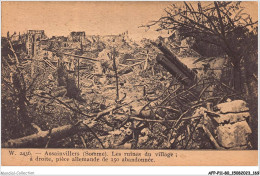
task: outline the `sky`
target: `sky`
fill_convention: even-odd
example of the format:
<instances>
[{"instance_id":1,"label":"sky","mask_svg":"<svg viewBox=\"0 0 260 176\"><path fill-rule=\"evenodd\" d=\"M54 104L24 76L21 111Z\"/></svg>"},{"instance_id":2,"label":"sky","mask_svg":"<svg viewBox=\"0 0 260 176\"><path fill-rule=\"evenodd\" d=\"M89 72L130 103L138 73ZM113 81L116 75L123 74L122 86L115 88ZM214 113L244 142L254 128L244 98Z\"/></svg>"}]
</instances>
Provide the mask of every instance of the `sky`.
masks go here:
<instances>
[{"instance_id":1,"label":"sky","mask_svg":"<svg viewBox=\"0 0 260 176\"><path fill-rule=\"evenodd\" d=\"M137 28L140 26L158 18L162 15L164 8L171 4L171 2L4 2L2 5L2 36L6 36L7 31L9 31L11 35L14 31L23 33L30 29L43 29L49 38L54 35L62 35L67 36L72 31L85 31L87 35L105 35L122 33L128 30L130 36L135 37L133 38L151 37L158 34L152 30L145 32L145 28Z\"/></svg>"},{"instance_id":2,"label":"sky","mask_svg":"<svg viewBox=\"0 0 260 176\"><path fill-rule=\"evenodd\" d=\"M71 31L85 31L87 35L106 35L123 33L123 32L128 31L130 36L136 40L140 40L142 38L156 38L160 35L164 35L149 29L147 33L145 28L140 28L139 26L160 18L164 13L164 9L173 2L162 1L158 2L88 2L32 2L28 1L26 2L2 2L2 24L1 35L5 37L8 30L12 35L14 31L24 33L28 30L38 29L39 30L45 30L45 32L48 37L54 36L68 36ZM257 13L257 5L255 3L256 10L250 10Z\"/></svg>"}]
</instances>

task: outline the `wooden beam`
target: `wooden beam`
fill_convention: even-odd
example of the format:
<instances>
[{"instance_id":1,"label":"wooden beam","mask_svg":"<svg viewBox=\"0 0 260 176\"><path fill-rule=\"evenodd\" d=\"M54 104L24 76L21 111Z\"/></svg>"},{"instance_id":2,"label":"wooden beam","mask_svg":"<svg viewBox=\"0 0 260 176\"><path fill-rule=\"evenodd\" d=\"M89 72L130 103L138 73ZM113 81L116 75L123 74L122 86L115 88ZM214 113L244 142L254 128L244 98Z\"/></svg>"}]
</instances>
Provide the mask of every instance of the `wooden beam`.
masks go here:
<instances>
[{"instance_id":1,"label":"wooden beam","mask_svg":"<svg viewBox=\"0 0 260 176\"><path fill-rule=\"evenodd\" d=\"M98 60L90 58L83 56L77 55L66 53L62 53L62 54L70 56L79 58L88 60L93 61L98 61Z\"/></svg>"},{"instance_id":2,"label":"wooden beam","mask_svg":"<svg viewBox=\"0 0 260 176\"><path fill-rule=\"evenodd\" d=\"M93 61L98 61L98 60L84 56L67 53L64 53L60 52L61 54L70 56L74 57L88 60ZM55 51L47 49L42 49L44 50L52 52L56 52Z\"/></svg>"}]
</instances>

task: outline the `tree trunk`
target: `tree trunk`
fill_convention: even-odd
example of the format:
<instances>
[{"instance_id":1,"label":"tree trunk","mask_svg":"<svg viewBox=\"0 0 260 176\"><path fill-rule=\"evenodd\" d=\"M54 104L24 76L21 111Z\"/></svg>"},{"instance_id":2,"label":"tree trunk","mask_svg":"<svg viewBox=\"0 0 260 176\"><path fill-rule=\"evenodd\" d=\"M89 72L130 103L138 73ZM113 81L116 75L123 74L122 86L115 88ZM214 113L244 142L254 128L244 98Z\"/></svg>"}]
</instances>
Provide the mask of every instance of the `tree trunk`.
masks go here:
<instances>
[{"instance_id":1,"label":"tree trunk","mask_svg":"<svg viewBox=\"0 0 260 176\"><path fill-rule=\"evenodd\" d=\"M240 60L239 59L235 59L235 61L233 61L233 84L234 88L237 92L241 92L242 90L242 85L241 87L242 83L241 68L240 62L239 62Z\"/></svg>"},{"instance_id":2,"label":"tree trunk","mask_svg":"<svg viewBox=\"0 0 260 176\"><path fill-rule=\"evenodd\" d=\"M252 134L250 137L250 139L253 149L257 149L258 145L258 103L257 98L258 100L257 88L258 90L257 80L252 79L252 75L255 73L257 76L257 68L253 68L252 63L256 63L256 61L257 59L254 60L254 56L256 59L257 57L258 56L250 55L245 59L244 60L243 65L245 85L247 88L247 90L246 99L249 105L250 112L251 118L249 122L249 124L252 130Z\"/></svg>"},{"instance_id":3,"label":"tree trunk","mask_svg":"<svg viewBox=\"0 0 260 176\"><path fill-rule=\"evenodd\" d=\"M39 127L35 125L33 125L37 127L38 132L34 134L20 138L16 139L11 139L2 145L3 148L24 148L31 147L29 148L38 147L43 147L47 142L50 138L52 141L56 141L76 134L81 131L85 131L88 130L93 127L95 123L90 123L88 126L84 125L84 120L83 122L76 125L66 125L55 128L54 128L50 131L42 131Z\"/></svg>"}]
</instances>

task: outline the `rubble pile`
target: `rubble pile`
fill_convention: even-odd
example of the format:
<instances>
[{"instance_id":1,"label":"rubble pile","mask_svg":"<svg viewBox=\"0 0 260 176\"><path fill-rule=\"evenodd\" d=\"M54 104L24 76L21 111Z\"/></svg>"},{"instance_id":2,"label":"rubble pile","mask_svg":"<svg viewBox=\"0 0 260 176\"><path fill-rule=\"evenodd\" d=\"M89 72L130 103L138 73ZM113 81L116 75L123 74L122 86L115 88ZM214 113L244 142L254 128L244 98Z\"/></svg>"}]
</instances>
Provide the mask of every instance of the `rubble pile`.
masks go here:
<instances>
[{"instance_id":1,"label":"rubble pile","mask_svg":"<svg viewBox=\"0 0 260 176\"><path fill-rule=\"evenodd\" d=\"M222 70L219 66L224 65L225 59L212 58L208 61L201 61L197 53L193 52L189 45L193 41L190 39L179 43L187 48L176 51L177 42L168 42L143 40L142 45L138 45L128 37L127 32L118 35L100 36L86 36L84 32L73 32L68 38L60 37L52 37L44 47L36 51L30 49L31 60L27 61L23 60L20 66L16 61L16 71L20 78L33 85L19 91L28 97L28 102L25 102L28 115L32 120L31 131L22 138L12 139L7 138L3 140L5 147L27 147L32 145L48 147L101 148L140 148L163 149L167 148L178 149L250 149L250 143L248 139L251 132L248 122L251 118L245 101L238 100L238 96L231 96L235 92L226 85L221 84ZM214 111L210 108L209 104L216 105ZM231 98L235 101L226 102L227 98ZM30 35L35 35L32 30ZM36 42L41 48L40 42ZM26 92L30 87L30 93ZM47 140L53 138L52 142Z\"/></svg>"},{"instance_id":2,"label":"rubble pile","mask_svg":"<svg viewBox=\"0 0 260 176\"><path fill-rule=\"evenodd\" d=\"M249 136L252 132L250 127L249 127L248 123L252 117L251 117L249 113L249 109L244 101L240 100L236 100L228 102L219 104L215 107L219 110L216 112L219 116L214 118L218 125L216 128L216 134L218 143L223 147L229 149L246 149L251 147L251 145L249 141Z\"/></svg>"}]
</instances>

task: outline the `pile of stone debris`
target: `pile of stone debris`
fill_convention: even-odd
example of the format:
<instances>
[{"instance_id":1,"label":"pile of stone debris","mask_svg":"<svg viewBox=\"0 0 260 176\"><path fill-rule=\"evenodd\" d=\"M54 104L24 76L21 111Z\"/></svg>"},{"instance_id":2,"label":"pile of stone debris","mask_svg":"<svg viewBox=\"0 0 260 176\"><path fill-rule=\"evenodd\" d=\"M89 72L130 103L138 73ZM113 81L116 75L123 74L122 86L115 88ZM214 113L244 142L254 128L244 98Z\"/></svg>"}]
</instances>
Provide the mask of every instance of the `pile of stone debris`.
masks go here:
<instances>
[{"instance_id":1,"label":"pile of stone debris","mask_svg":"<svg viewBox=\"0 0 260 176\"><path fill-rule=\"evenodd\" d=\"M228 101L224 103L219 104L215 107L213 111L207 111L207 117L204 118L204 123L212 134L215 140L217 147L225 149L249 149L252 147L249 140L249 136L252 132L250 127L248 123L250 123L252 117L250 116L249 109L245 101L241 100L235 100L233 101Z\"/></svg>"}]
</instances>

